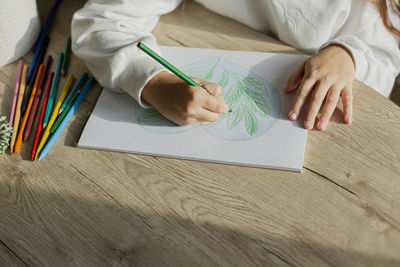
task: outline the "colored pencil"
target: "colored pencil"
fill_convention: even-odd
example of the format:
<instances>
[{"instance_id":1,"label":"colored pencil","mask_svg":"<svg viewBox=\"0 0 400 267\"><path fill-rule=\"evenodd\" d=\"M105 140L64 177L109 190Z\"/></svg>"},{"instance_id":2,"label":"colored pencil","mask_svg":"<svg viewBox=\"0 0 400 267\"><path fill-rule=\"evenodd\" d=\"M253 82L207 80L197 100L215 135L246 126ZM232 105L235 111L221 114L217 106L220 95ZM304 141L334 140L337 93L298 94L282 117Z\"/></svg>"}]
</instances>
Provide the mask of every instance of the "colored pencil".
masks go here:
<instances>
[{"instance_id":1,"label":"colored pencil","mask_svg":"<svg viewBox=\"0 0 400 267\"><path fill-rule=\"evenodd\" d=\"M12 107L10 115L10 122L12 126L13 124L15 112L15 109L19 91L21 78L23 66L24 66L24 61L21 59L19 62L18 66L17 75L13 98Z\"/></svg>"},{"instance_id":2,"label":"colored pencil","mask_svg":"<svg viewBox=\"0 0 400 267\"><path fill-rule=\"evenodd\" d=\"M48 72L51 66L52 61L52 57L49 55L47 58L45 67L44 68L42 75L40 79L39 86L38 86L33 105L31 110L26 128L24 133L24 137L23 139L24 141L28 139L29 137L33 122L36 115L37 110L39 102L42 96L42 92L44 88L47 78Z\"/></svg>"},{"instance_id":3,"label":"colored pencil","mask_svg":"<svg viewBox=\"0 0 400 267\"><path fill-rule=\"evenodd\" d=\"M41 112L39 118L36 131L34 140L31 153L31 160L33 161L35 157L37 147L42 130L43 130L42 125L43 120L47 102L50 90L54 76L54 72L51 72L48 78L46 90L44 94L45 96L42 102L41 108Z\"/></svg>"},{"instance_id":4,"label":"colored pencil","mask_svg":"<svg viewBox=\"0 0 400 267\"><path fill-rule=\"evenodd\" d=\"M74 88L69 94L68 96L62 105L60 109L59 114L61 114L65 108L69 103L72 98L78 90L82 87L88 76L87 72L83 72L85 73L83 74Z\"/></svg>"},{"instance_id":5,"label":"colored pencil","mask_svg":"<svg viewBox=\"0 0 400 267\"><path fill-rule=\"evenodd\" d=\"M28 104L27 108L25 113L21 124L20 127L15 145L14 152L14 154L18 153L19 150L22 144L23 135L26 125L30 112L32 105L39 81L43 71L44 67L42 64L39 68L38 74L36 77L35 84L32 91Z\"/></svg>"},{"instance_id":6,"label":"colored pencil","mask_svg":"<svg viewBox=\"0 0 400 267\"><path fill-rule=\"evenodd\" d=\"M68 78L57 103L55 107L48 123L43 133L43 135L39 143L36 154L40 153L40 152L44 145L50 133L50 130L58 114L58 111L68 92L68 91L72 84L75 78L71 73Z\"/></svg>"},{"instance_id":7,"label":"colored pencil","mask_svg":"<svg viewBox=\"0 0 400 267\"><path fill-rule=\"evenodd\" d=\"M28 114L28 118L26 123L23 135L23 141L27 141L26 140L29 135L31 126L32 126L32 122L35 115L33 112L34 112L33 107L34 109L34 104L38 90L40 81L43 75L43 72L45 67L42 63L39 68L38 74L37 74L32 92L30 99L32 98L33 100L30 110ZM30 124L30 120L32 120L31 122Z\"/></svg>"},{"instance_id":8,"label":"colored pencil","mask_svg":"<svg viewBox=\"0 0 400 267\"><path fill-rule=\"evenodd\" d=\"M76 101L75 102L72 107L69 111L65 118L52 136L47 143L40 154L38 161L41 161L48 152L57 139L60 134L65 127L80 104L88 92L91 88L94 82L94 78L91 78Z\"/></svg>"},{"instance_id":9,"label":"colored pencil","mask_svg":"<svg viewBox=\"0 0 400 267\"><path fill-rule=\"evenodd\" d=\"M33 60L32 60L27 77L27 83L29 83L32 77L35 66L41 64L39 63L38 63L40 51L42 50L43 44L52 22L59 5L61 2L61 0L58 0L54 6L51 9L47 18L45 25L42 30L37 42L36 48L35 48Z\"/></svg>"},{"instance_id":10,"label":"colored pencil","mask_svg":"<svg viewBox=\"0 0 400 267\"><path fill-rule=\"evenodd\" d=\"M139 42L137 46L140 49L147 54L157 61L161 64L179 77L187 83L192 86L194 86L203 87L200 85L185 74L166 60L152 50L141 42ZM230 110L229 108L229 112L232 112L231 108Z\"/></svg>"},{"instance_id":11,"label":"colored pencil","mask_svg":"<svg viewBox=\"0 0 400 267\"><path fill-rule=\"evenodd\" d=\"M10 150L12 154L14 151L14 146L18 132L21 114L21 107L23 99L25 89L26 85L26 77L28 69L28 64L24 64L23 70L22 72L21 83L18 96L16 110L14 120L14 132L11 139L10 146Z\"/></svg>"},{"instance_id":12,"label":"colored pencil","mask_svg":"<svg viewBox=\"0 0 400 267\"><path fill-rule=\"evenodd\" d=\"M57 64L53 81L49 97L45 113L45 115L43 123L43 128L46 128L46 126L48 123L49 118L51 113L56 93L59 80L60 73L63 60L63 56L64 56L62 52L60 52L59 55Z\"/></svg>"},{"instance_id":13,"label":"colored pencil","mask_svg":"<svg viewBox=\"0 0 400 267\"><path fill-rule=\"evenodd\" d=\"M42 62L49 42L49 39L46 35L46 38L39 56L39 58L37 61L38 64L35 67L34 73L33 77L36 77L30 81L31 82L26 84L28 84L27 89L25 92L25 94L22 106L22 114L24 114L25 113L28 101L30 98L31 93L36 79L37 73L39 66Z\"/></svg>"},{"instance_id":14,"label":"colored pencil","mask_svg":"<svg viewBox=\"0 0 400 267\"><path fill-rule=\"evenodd\" d=\"M67 43L67 45L65 51L65 56L63 62L61 73L62 77L63 76L66 74L67 70L69 57L71 49L71 37L69 37Z\"/></svg>"},{"instance_id":15,"label":"colored pencil","mask_svg":"<svg viewBox=\"0 0 400 267\"><path fill-rule=\"evenodd\" d=\"M50 131L52 133L54 133L58 126L62 121L63 119L70 109L80 94L80 90L75 93L70 102L65 109L58 118L56 122L53 125L53 126Z\"/></svg>"}]
</instances>

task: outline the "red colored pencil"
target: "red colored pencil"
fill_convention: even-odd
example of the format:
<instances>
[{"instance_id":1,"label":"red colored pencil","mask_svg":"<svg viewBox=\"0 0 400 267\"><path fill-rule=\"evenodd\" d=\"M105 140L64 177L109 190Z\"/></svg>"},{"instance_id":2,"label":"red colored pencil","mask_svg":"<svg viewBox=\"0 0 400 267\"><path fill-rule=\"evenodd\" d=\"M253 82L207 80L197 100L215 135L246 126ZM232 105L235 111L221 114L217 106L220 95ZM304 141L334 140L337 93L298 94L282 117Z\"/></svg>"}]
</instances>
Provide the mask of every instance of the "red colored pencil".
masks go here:
<instances>
[{"instance_id":1,"label":"red colored pencil","mask_svg":"<svg viewBox=\"0 0 400 267\"><path fill-rule=\"evenodd\" d=\"M42 104L41 111L39 118L39 120L37 126L34 140L31 153L31 160L33 161L35 157L37 147L39 140L40 135L42 130L42 125L45 112L49 94L50 92L50 88L51 88L54 76L54 72L51 72L48 78L47 83L46 91L44 93L45 96Z\"/></svg>"},{"instance_id":2,"label":"red colored pencil","mask_svg":"<svg viewBox=\"0 0 400 267\"><path fill-rule=\"evenodd\" d=\"M28 120L27 127L24 133L24 137L23 139L24 141L28 139L30 134L34 119L35 118L40 99L42 98L42 92L45 86L46 80L47 82L47 77L52 61L52 57L49 55L47 58L45 67L43 71L35 97L35 98L30 115Z\"/></svg>"}]
</instances>

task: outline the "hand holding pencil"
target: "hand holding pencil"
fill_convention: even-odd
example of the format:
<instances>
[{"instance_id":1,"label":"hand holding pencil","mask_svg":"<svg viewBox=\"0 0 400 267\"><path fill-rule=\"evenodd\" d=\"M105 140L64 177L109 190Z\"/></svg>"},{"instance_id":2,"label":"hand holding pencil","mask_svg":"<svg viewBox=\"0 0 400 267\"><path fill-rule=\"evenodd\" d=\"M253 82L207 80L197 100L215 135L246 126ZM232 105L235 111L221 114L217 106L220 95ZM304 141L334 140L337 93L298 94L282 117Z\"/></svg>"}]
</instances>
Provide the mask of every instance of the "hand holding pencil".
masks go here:
<instances>
[{"instance_id":1,"label":"hand holding pencil","mask_svg":"<svg viewBox=\"0 0 400 267\"><path fill-rule=\"evenodd\" d=\"M142 98L154 107L168 119L180 125L188 125L193 123L205 121L214 122L218 120L219 114L231 112L229 107L224 100L222 94L222 88L217 84L202 80L188 77L182 72L142 43L138 43L138 48L153 58L173 73L173 74L164 71L157 74L147 83L142 92Z\"/></svg>"},{"instance_id":2,"label":"hand holding pencil","mask_svg":"<svg viewBox=\"0 0 400 267\"><path fill-rule=\"evenodd\" d=\"M142 92L142 99L149 103L168 119L180 125L189 125L193 123L206 121L213 122L217 121L220 113L229 113L229 107L222 98L222 88L216 84L198 79L195 80L200 83L204 89L200 89L196 86L191 86L177 76L167 72L160 72L146 85Z\"/></svg>"}]
</instances>

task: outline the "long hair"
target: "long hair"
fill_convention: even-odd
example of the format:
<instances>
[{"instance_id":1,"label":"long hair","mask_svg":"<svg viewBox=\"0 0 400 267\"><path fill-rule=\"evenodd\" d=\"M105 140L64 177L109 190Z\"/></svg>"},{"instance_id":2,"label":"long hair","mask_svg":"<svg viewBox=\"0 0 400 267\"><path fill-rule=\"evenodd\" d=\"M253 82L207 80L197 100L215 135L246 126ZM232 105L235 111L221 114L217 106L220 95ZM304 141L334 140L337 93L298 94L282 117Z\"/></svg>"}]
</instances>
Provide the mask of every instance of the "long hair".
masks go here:
<instances>
[{"instance_id":1,"label":"long hair","mask_svg":"<svg viewBox=\"0 0 400 267\"><path fill-rule=\"evenodd\" d=\"M382 18L384 24L388 31L390 32L399 38L400 38L400 29L397 29L392 23L389 14L389 8L393 9L398 17L400 13L400 6L398 1L396 0L372 0L373 4L374 3L378 10Z\"/></svg>"}]
</instances>

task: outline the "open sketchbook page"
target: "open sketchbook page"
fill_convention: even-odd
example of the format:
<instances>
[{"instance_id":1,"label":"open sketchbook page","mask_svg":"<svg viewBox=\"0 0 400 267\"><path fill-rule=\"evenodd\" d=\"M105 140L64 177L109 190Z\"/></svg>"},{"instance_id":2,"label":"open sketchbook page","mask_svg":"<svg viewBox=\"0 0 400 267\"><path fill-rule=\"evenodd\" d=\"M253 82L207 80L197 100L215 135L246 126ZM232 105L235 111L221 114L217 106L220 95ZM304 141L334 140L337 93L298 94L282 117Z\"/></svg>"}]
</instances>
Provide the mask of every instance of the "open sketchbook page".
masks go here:
<instances>
[{"instance_id":1,"label":"open sketchbook page","mask_svg":"<svg viewBox=\"0 0 400 267\"><path fill-rule=\"evenodd\" d=\"M91 148L171 157L214 162L297 171L301 171L306 139L306 130L302 128L301 123L288 121L287 116L293 97L282 92L288 77L306 57L302 55L294 55L252 52L174 47L162 47L163 57L179 68L188 75L217 83L222 86L225 99L234 112L222 115L216 123L199 123L188 126L178 126L167 120L155 109L143 109L127 94L114 93L104 89L78 143L79 147Z\"/></svg>"}]
</instances>

